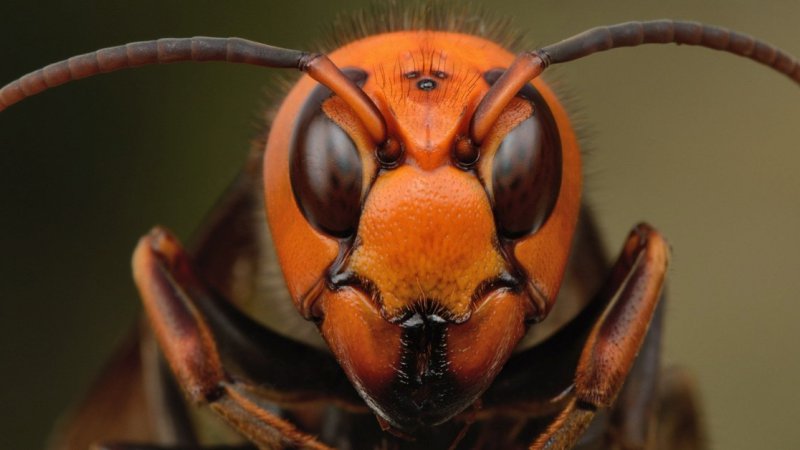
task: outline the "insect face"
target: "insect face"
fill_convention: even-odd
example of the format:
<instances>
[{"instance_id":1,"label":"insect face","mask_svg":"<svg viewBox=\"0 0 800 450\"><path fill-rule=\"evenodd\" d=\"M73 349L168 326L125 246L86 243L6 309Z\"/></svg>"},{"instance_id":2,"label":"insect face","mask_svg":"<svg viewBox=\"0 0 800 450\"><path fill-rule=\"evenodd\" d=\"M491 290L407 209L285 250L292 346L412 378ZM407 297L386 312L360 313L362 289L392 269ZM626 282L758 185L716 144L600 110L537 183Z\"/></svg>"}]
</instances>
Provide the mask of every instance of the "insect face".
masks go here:
<instances>
[{"instance_id":1,"label":"insect face","mask_svg":"<svg viewBox=\"0 0 800 450\"><path fill-rule=\"evenodd\" d=\"M483 143L472 143L467 137L474 108L514 56L491 42L472 36L433 32L392 33L355 42L329 55L374 100L386 121L391 148L375 143L344 101L306 78L290 93L275 120L266 150L264 176L268 217L288 287L302 315L317 322L323 335L355 386L377 414L397 428L405 430L444 422L474 402L492 381L531 322L541 320L551 308L562 277L569 246L546 244L569 241L577 217L580 183L578 150L566 115L544 83L526 86L508 105Z\"/></svg>"}]
</instances>

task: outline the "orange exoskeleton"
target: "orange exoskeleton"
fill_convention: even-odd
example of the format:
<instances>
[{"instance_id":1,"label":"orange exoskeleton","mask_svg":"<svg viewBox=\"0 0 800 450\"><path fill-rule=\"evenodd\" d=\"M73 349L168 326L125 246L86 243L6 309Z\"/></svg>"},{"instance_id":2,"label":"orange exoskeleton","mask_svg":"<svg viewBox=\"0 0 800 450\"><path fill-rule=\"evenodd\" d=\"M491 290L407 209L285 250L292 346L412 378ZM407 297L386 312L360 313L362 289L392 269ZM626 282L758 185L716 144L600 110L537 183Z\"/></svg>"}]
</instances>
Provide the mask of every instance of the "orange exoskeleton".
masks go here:
<instances>
[{"instance_id":1,"label":"orange exoskeleton","mask_svg":"<svg viewBox=\"0 0 800 450\"><path fill-rule=\"evenodd\" d=\"M679 386L660 399L649 376L658 369L659 303L670 252L661 234L645 223L633 228L616 262L609 267L594 243L591 222L579 224L582 178L579 146L570 119L552 89L537 77L546 67L617 47L654 43L701 45L755 59L800 82L800 64L785 53L745 35L697 23L663 20L598 28L532 52L515 55L494 41L455 27L399 29L360 38L325 55L278 48L236 38L167 39L129 44L78 56L27 75L0 90L0 110L40 91L72 80L127 67L182 61L224 61L303 70L306 74L291 89L275 115L265 147L258 150L191 257L170 233L158 227L142 239L133 256L134 273L153 337L177 384L192 403L210 406L247 445L262 448L378 448L434 447L555 449L572 447L699 448L702 444L691 394ZM176 400L172 378L160 377L148 411L129 416L131 427L103 427L109 413L129 417L128 404L104 404L99 396L64 435L63 446L73 448L94 441L109 442L100 448L142 449L140 444L199 446L185 404ZM328 349L276 333L237 308L245 295L238 286L242 264L263 265L264 234L244 227L241 218L263 204L288 295L300 317L316 325ZM518 350L521 338L552 312L566 276L598 291L583 310L534 347ZM678 405L659 417L660 429L652 419L659 401ZM160 374L165 370L156 351L143 365ZM154 425L147 418L159 413L171 418ZM673 439L677 422L686 427ZM571 257L583 261L574 267L567 264Z\"/></svg>"}]
</instances>

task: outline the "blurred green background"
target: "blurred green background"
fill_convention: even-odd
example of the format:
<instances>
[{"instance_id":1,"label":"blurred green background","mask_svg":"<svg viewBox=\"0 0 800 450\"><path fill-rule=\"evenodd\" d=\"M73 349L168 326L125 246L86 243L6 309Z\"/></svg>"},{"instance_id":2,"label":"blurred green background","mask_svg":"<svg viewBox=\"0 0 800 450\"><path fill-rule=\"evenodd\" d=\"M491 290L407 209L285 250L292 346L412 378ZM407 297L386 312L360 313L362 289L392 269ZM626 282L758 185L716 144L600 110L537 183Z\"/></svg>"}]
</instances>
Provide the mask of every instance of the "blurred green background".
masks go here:
<instances>
[{"instance_id":1,"label":"blurred green background","mask_svg":"<svg viewBox=\"0 0 800 450\"><path fill-rule=\"evenodd\" d=\"M623 50L586 59L558 69L555 78L573 99L571 105L588 130L587 197L594 205L610 251L615 254L631 225L645 219L663 231L674 248L665 342L667 360L692 368L701 387L713 449L796 448L800 443L796 404L800 404L800 359L796 345L800 332L798 257L800 250L800 156L797 134L800 115L800 89L785 78L748 61L706 50L671 46ZM65 86L17 105L0 115L0 362L0 449L41 448L58 414L76 399L137 317L138 301L130 278L129 257L137 238L155 224L164 224L186 239L241 165L262 106L263 89L276 73L250 67L211 64L161 66L117 73ZM312 49L336 14L367 3L320 1L126 1L42 2L5 0L0 8L0 83L56 60L101 47L157 37L203 35L235 35L283 46ZM498 15L511 15L534 43L547 44L594 25L666 17L700 20L752 33L800 56L800 4L797 0L633 1L598 2L593 0L529 1L493 0Z\"/></svg>"}]
</instances>

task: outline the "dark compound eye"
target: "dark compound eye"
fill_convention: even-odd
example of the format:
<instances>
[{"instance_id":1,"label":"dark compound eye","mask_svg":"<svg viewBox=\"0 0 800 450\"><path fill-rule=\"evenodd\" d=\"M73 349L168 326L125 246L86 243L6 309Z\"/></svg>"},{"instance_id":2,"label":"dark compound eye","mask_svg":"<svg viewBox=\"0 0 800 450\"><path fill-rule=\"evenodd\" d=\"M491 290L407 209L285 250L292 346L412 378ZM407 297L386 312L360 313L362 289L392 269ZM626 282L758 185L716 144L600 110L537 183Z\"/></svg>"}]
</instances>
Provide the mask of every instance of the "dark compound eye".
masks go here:
<instances>
[{"instance_id":1,"label":"dark compound eye","mask_svg":"<svg viewBox=\"0 0 800 450\"><path fill-rule=\"evenodd\" d=\"M545 101L533 87L526 87L517 95L530 101L533 105L533 115L516 126L502 141L494 156L492 170L494 205L494 212L499 232L504 238L515 239L536 232L550 215L558 197L561 181L561 149L559 136L555 121Z\"/></svg>"},{"instance_id":2,"label":"dark compound eye","mask_svg":"<svg viewBox=\"0 0 800 450\"><path fill-rule=\"evenodd\" d=\"M324 233L337 238L346 238L354 234L360 216L363 168L359 152L347 133L326 116L321 107L322 102L332 94L325 87L318 87L310 96L299 116L290 157L290 180L295 199L302 213L311 225Z\"/></svg>"}]
</instances>

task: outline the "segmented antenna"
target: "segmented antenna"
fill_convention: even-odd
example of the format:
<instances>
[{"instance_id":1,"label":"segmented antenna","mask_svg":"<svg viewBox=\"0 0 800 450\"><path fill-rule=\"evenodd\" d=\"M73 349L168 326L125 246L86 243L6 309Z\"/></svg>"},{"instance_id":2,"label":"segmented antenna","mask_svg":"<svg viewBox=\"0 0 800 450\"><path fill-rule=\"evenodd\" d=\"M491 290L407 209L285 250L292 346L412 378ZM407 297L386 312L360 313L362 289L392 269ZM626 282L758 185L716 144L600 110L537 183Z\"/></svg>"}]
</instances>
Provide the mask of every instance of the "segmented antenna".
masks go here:
<instances>
[{"instance_id":1,"label":"segmented antenna","mask_svg":"<svg viewBox=\"0 0 800 450\"><path fill-rule=\"evenodd\" d=\"M638 21L594 28L538 50L520 54L508 69L489 90L477 108L472 120L470 134L474 142L482 142L506 105L527 82L536 77L550 65L572 61L599 52L621 47L630 47L646 44L667 44L672 43L699 46L724 51L752 59L785 75L800 85L800 61L776 47L748 35L723 28L700 23L667 19L642 22Z\"/></svg>"},{"instance_id":2,"label":"segmented antenna","mask_svg":"<svg viewBox=\"0 0 800 450\"><path fill-rule=\"evenodd\" d=\"M147 65L191 61L199 62L212 61L238 63L275 68L293 68L306 72L313 78L329 88L350 105L364 124L376 143L382 143L386 136L386 127L382 116L375 105L357 85L343 74L326 56L272 46L238 38L193 37L189 38L169 38L132 43L103 49L77 56L52 64L23 76L0 89L0 111L26 98L58 85L102 73Z\"/></svg>"}]
</instances>

